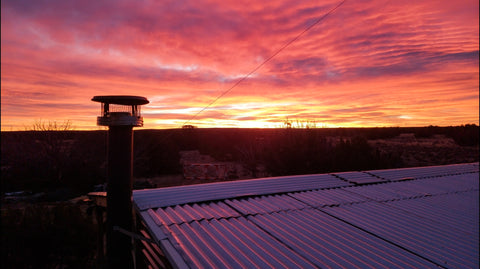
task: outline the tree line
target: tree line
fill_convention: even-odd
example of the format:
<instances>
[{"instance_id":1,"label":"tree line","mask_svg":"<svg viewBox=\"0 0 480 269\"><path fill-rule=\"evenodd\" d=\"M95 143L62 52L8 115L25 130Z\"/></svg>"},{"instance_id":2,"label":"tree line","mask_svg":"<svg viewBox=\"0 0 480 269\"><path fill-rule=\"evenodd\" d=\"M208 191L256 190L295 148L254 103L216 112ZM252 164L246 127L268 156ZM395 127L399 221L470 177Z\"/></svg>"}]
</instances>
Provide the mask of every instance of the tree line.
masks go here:
<instances>
[{"instance_id":1,"label":"tree line","mask_svg":"<svg viewBox=\"0 0 480 269\"><path fill-rule=\"evenodd\" d=\"M274 176L388 168L402 167L401 157L396 152L381 152L369 145L368 140L393 138L403 133L412 133L418 138L430 137L437 134L442 134L452 138L460 146L479 146L479 127L473 124L452 127L378 128L289 128L267 129L203 129L199 128L158 130L134 130L134 176L143 178L169 174L182 174L182 168L179 162L179 152L183 150L196 150L214 157L216 160L241 163L255 178L258 165L263 165L269 175ZM91 191L93 185L104 183L106 178L107 131L94 131L48 130L37 129L28 131L1 133L1 150L2 192L22 190L41 191L64 188L73 191L72 195Z\"/></svg>"}]
</instances>

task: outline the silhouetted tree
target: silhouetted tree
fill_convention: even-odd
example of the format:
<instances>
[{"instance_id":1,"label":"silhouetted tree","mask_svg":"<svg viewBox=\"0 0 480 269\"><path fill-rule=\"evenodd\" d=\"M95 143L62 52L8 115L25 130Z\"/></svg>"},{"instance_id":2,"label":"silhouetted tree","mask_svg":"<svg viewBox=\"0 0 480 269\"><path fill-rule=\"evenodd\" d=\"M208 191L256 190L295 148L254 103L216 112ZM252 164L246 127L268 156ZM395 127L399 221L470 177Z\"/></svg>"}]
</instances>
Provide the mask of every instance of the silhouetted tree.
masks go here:
<instances>
[{"instance_id":1,"label":"silhouetted tree","mask_svg":"<svg viewBox=\"0 0 480 269\"><path fill-rule=\"evenodd\" d=\"M55 121L43 122L45 121L37 121L32 126L30 130L32 133L36 143L38 143L40 151L38 153L38 157L44 160L47 167L51 169L52 173L52 177L55 183L59 183L62 181L67 163L69 160L73 143L75 143L70 132L73 128L70 121L66 121L60 124Z\"/></svg>"},{"instance_id":2,"label":"silhouetted tree","mask_svg":"<svg viewBox=\"0 0 480 269\"><path fill-rule=\"evenodd\" d=\"M452 137L457 144L461 146L478 146L479 144L479 126L478 126L474 124L465 124L467 125L463 125L455 127L450 127L448 131L450 137Z\"/></svg>"}]
</instances>

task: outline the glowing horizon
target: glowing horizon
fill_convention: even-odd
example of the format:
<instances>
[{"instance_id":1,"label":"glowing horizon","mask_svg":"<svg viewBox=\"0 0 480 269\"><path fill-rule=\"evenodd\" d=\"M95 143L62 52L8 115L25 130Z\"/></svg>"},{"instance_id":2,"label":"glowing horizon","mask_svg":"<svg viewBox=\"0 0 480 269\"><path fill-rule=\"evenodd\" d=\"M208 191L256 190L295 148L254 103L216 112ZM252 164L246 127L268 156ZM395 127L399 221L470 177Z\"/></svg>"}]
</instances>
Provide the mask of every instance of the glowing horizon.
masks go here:
<instances>
[{"instance_id":1,"label":"glowing horizon","mask_svg":"<svg viewBox=\"0 0 480 269\"><path fill-rule=\"evenodd\" d=\"M1 131L25 130L36 121L70 121L75 130L97 130L96 119L100 112L99 104L89 100L96 95L140 95L151 101L142 108L145 129L181 128L183 124L205 127L240 127L271 128L280 127L286 119L303 122L315 122L318 127L385 127L448 126L479 123L479 1L418 1L414 2L390 1L348 1L337 10L191 121L186 122L275 52L340 2L337 1L277 1L268 4L256 1L185 1L180 4L176 1L80 1L1 1Z\"/></svg>"}]
</instances>

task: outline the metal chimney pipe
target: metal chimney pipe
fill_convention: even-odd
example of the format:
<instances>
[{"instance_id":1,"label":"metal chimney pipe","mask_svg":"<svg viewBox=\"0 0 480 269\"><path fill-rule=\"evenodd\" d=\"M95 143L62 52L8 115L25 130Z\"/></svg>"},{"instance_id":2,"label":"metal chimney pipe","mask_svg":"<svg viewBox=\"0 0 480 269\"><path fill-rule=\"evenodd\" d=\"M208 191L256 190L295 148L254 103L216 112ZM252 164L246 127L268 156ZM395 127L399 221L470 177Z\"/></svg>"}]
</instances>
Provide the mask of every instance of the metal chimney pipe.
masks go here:
<instances>
[{"instance_id":1,"label":"metal chimney pipe","mask_svg":"<svg viewBox=\"0 0 480 269\"><path fill-rule=\"evenodd\" d=\"M131 238L114 230L116 226L122 228L128 231L132 231L133 224L132 209L132 203L131 199L132 195L133 173L133 132L131 126L110 126L108 134L107 185L107 246L107 258L108 268L133 268L132 249Z\"/></svg>"},{"instance_id":2,"label":"metal chimney pipe","mask_svg":"<svg viewBox=\"0 0 480 269\"><path fill-rule=\"evenodd\" d=\"M102 115L97 118L97 125L109 126L108 135L107 172L107 227L106 231L107 263L107 268L134 268L133 255L132 239L126 235L119 232L118 228L128 231L132 231L133 227L132 196L133 174L133 127L143 126L143 119L140 114L140 110L138 106L149 103L146 98L137 96L94 96L91 101L102 102Z\"/></svg>"}]
</instances>

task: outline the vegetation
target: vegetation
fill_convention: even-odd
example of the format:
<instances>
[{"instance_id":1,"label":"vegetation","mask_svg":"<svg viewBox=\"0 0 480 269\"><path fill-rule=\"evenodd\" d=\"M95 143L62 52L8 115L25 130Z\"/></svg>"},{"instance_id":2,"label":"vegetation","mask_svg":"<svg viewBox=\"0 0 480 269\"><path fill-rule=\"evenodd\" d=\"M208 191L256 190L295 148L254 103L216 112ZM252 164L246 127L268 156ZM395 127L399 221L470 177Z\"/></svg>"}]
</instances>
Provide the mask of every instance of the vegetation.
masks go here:
<instances>
[{"instance_id":1,"label":"vegetation","mask_svg":"<svg viewBox=\"0 0 480 269\"><path fill-rule=\"evenodd\" d=\"M280 129L213 129L185 128L169 130L135 130L134 135L134 177L148 178L163 175L182 174L182 168L179 162L179 152L183 150L197 150L218 160L242 164L252 177L260 176L259 167L265 168L263 175L275 176L404 167L412 165L428 165L478 161L479 127L475 125L465 125L453 127L397 128L343 128L331 129L315 128L315 123L299 124L294 122ZM92 217L86 215L84 206L65 202L69 199L93 190L93 185L106 182L107 131L73 131L66 125L39 125L25 132L1 132L2 204L1 226L2 232L2 268L94 268L96 228L92 223ZM39 194L34 202L7 203L5 192L22 191ZM445 138L435 140L429 139L440 135ZM400 134L407 134L405 142Z\"/></svg>"},{"instance_id":2,"label":"vegetation","mask_svg":"<svg viewBox=\"0 0 480 269\"><path fill-rule=\"evenodd\" d=\"M105 142L106 132L89 132L85 136L83 132L67 131L27 131L25 132L12 132L2 133L1 144L2 191L6 192L24 190L35 192L49 192L53 190L64 189L70 190L72 196L79 195L91 190L92 186L105 181L105 161L106 147Z\"/></svg>"},{"instance_id":3,"label":"vegetation","mask_svg":"<svg viewBox=\"0 0 480 269\"><path fill-rule=\"evenodd\" d=\"M293 122L288 128L270 129L210 129L188 128L165 130L136 130L134 137L134 176L145 178L171 174L182 174L182 168L179 163L179 150L198 150L203 154L207 154L219 161L230 161L240 163L255 176L256 164L263 165L269 175L285 175L402 167L409 166L404 160L405 151L398 147L375 146L370 142L385 139L392 139L402 134L411 134L418 139L442 135L449 137L461 148L478 147L479 141L479 127L473 124L453 127L395 128L315 128L314 123L301 124ZM66 199L92 191L93 185L104 183L106 178L106 169L107 131L71 131L68 124L58 125L39 125L29 131L19 132L1 132L1 144L2 192L25 190L36 192L45 192L44 200L58 200L60 194L47 195L54 190L63 189ZM453 156L437 164L443 164L456 161ZM411 151L422 150L417 146L411 145Z\"/></svg>"},{"instance_id":4,"label":"vegetation","mask_svg":"<svg viewBox=\"0 0 480 269\"><path fill-rule=\"evenodd\" d=\"M270 141L264 152L263 161L266 165L269 172L273 175L277 176L284 175L307 174L340 171L375 169L380 167L387 168L397 167L402 166L398 159L391 156L388 158L370 146L364 136L341 137L337 140L323 135L310 129L304 130L295 130L287 129L284 133L277 136L276 139Z\"/></svg>"},{"instance_id":5,"label":"vegetation","mask_svg":"<svg viewBox=\"0 0 480 269\"><path fill-rule=\"evenodd\" d=\"M94 268L95 242L97 234L91 218L83 213L79 206L68 203L59 203L57 204L27 205L22 207L6 205L2 205L1 218L1 250L2 256L1 260L2 268Z\"/></svg>"}]
</instances>

